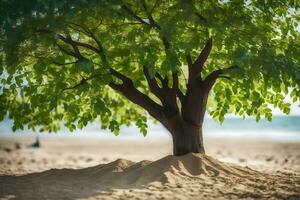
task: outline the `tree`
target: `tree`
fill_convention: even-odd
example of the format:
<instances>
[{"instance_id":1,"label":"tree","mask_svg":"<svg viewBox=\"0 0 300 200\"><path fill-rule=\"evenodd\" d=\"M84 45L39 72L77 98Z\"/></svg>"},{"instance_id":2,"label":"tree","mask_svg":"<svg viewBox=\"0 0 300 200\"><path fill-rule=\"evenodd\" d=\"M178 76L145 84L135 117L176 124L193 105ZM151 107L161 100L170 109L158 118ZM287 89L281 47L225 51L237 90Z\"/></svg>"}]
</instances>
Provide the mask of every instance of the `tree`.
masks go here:
<instances>
[{"instance_id":1,"label":"tree","mask_svg":"<svg viewBox=\"0 0 300 200\"><path fill-rule=\"evenodd\" d=\"M281 1L236 0L222 1L198 1L172 0L164 1L156 0L70 1L47 0L42 3L37 1L1 1L0 11L1 15L0 27L1 41L0 51L1 60L0 71L1 75L0 118L4 119L8 114L14 121L13 130L22 129L24 125L33 130L37 127L42 131L58 131L62 123L71 130L84 127L90 122L100 120L102 129L108 128L118 135L120 125L129 125L134 122L143 134L147 133L147 112L154 119L160 122L171 134L173 139L174 155L181 155L191 152L204 153L202 134L203 119L206 111L214 118L222 122L226 113L232 113L244 116L254 116L258 121L262 116L271 121L272 115L270 105L278 107L285 113L290 113L290 104L285 101L285 96L290 95L294 101L299 100L300 40L299 34L300 2L291 0Z\"/></svg>"}]
</instances>

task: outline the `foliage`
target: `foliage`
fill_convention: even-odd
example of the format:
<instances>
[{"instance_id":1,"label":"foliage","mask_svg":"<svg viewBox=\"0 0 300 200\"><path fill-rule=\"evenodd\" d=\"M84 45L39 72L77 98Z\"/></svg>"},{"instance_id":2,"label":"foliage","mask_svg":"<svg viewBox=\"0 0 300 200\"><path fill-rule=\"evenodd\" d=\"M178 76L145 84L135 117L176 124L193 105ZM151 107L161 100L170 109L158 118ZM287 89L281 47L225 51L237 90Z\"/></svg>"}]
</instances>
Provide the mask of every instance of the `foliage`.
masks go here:
<instances>
[{"instance_id":1,"label":"foliage","mask_svg":"<svg viewBox=\"0 0 300 200\"><path fill-rule=\"evenodd\" d=\"M151 77L157 73L170 78L173 71L179 74L179 87L184 93L186 89L187 66L186 55L191 54L192 58L196 58L208 39L212 37L213 47L201 75L203 78L215 70L231 66L238 66L227 72L223 79L218 79L210 95L208 113L222 122L226 113L255 116L258 121L263 116L271 121L272 115L270 105L278 107L287 115L290 111L290 104L285 102L285 96L290 94L294 101L298 101L300 90L300 39L299 35L300 3L292 0L280 1L237 0L219 1L152 0L147 1L139 0L93 0L89 1L83 0L70 1L52 0L41 1L37 0L2 0L0 6L0 79L1 83L0 94L0 121L8 114L14 121L13 130L22 129L25 124L32 129L42 125L41 131L58 131L62 123L71 130L83 127L96 120L100 120L102 128L108 128L118 135L120 125L128 125L133 121L145 136L147 130L145 111L108 86L112 82L121 82L111 74L110 67L131 78L135 87L159 103L157 98L150 92L143 71L143 66L147 66ZM96 53L81 45L79 49L82 56L76 59L64 52L76 51L60 37L103 48L103 52ZM146 17L151 15L160 28L147 26L149 19ZM165 48L163 41L166 37L171 48ZM141 18L133 17L128 8Z\"/></svg>"}]
</instances>

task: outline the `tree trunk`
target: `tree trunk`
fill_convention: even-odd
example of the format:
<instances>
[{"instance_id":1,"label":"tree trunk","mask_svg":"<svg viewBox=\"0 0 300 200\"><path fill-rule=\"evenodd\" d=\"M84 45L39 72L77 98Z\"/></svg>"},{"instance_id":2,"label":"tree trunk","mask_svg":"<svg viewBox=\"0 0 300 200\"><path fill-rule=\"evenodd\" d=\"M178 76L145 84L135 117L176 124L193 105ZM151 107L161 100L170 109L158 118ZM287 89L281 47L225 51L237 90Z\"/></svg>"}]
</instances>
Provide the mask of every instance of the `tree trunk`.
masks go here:
<instances>
[{"instance_id":1,"label":"tree trunk","mask_svg":"<svg viewBox=\"0 0 300 200\"><path fill-rule=\"evenodd\" d=\"M181 119L176 119L178 120L172 120L169 124L168 129L170 132L172 136L173 142L173 153L175 156L179 156L184 155L190 153L205 153L204 147L203 145L202 128L202 124L199 126L187 123Z\"/></svg>"}]
</instances>

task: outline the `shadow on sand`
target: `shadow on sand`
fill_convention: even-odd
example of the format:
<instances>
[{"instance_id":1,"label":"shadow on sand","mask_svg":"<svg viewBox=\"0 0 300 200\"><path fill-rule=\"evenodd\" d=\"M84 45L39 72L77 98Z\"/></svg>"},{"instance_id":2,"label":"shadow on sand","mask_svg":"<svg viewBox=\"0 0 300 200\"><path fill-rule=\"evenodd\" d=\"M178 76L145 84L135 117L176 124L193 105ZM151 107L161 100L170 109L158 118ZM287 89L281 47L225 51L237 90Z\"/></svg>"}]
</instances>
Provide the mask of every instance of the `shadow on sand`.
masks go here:
<instances>
[{"instance_id":1,"label":"shadow on sand","mask_svg":"<svg viewBox=\"0 0 300 200\"><path fill-rule=\"evenodd\" d=\"M138 167L133 165L142 164L142 162L136 164L130 161L122 160L117 160L117 161L104 165L100 165L82 169L53 169L42 172L18 176L0 176L0 199L6 198L7 199L74 199L87 198L99 194L103 191L108 191L114 189L137 188L142 186L134 183L147 183L146 180L138 181L139 177L128 175L130 174L129 170L123 171L124 168Z\"/></svg>"}]
</instances>

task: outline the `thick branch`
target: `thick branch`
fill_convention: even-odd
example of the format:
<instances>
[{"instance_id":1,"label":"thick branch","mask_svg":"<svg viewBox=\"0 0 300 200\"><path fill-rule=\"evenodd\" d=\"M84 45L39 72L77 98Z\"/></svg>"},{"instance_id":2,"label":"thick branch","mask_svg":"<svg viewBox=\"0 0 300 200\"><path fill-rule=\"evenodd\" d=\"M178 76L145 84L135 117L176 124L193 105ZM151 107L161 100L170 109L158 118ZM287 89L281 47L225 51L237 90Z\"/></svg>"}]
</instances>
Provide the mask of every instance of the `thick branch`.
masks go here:
<instances>
[{"instance_id":1,"label":"thick branch","mask_svg":"<svg viewBox=\"0 0 300 200\"><path fill-rule=\"evenodd\" d=\"M157 72L155 75L160 81L162 85L163 88L168 88L168 80L167 76L163 77Z\"/></svg>"},{"instance_id":2,"label":"thick branch","mask_svg":"<svg viewBox=\"0 0 300 200\"><path fill-rule=\"evenodd\" d=\"M163 123L165 123L166 122L165 115L164 115L162 107L149 98L149 97L138 90L132 85L116 84L112 82L108 84L111 88L119 92L125 96L129 100L145 109L149 114Z\"/></svg>"},{"instance_id":3,"label":"thick branch","mask_svg":"<svg viewBox=\"0 0 300 200\"><path fill-rule=\"evenodd\" d=\"M110 68L110 71L112 75L121 80L122 80L123 84L129 86L133 86L133 81L129 78L121 73L117 71L112 68Z\"/></svg>"},{"instance_id":4,"label":"thick branch","mask_svg":"<svg viewBox=\"0 0 300 200\"><path fill-rule=\"evenodd\" d=\"M176 72L172 72L172 79L173 83L172 88L175 92L176 91L178 87L178 73Z\"/></svg>"},{"instance_id":5,"label":"thick branch","mask_svg":"<svg viewBox=\"0 0 300 200\"><path fill-rule=\"evenodd\" d=\"M227 76L223 75L219 75L218 78L223 78L229 80L231 80L231 78Z\"/></svg>"},{"instance_id":6,"label":"thick branch","mask_svg":"<svg viewBox=\"0 0 300 200\"><path fill-rule=\"evenodd\" d=\"M192 59L190 54L188 54L186 55L187 65L188 63L189 74L193 72L190 71L191 70L193 66L192 67L193 64Z\"/></svg>"},{"instance_id":7,"label":"thick branch","mask_svg":"<svg viewBox=\"0 0 300 200\"><path fill-rule=\"evenodd\" d=\"M151 78L147 68L145 67L147 66L143 66L143 71L147 81L149 87L151 92L156 96L162 101L163 96L162 93L161 89L157 83L155 79L156 78Z\"/></svg>"},{"instance_id":8,"label":"thick branch","mask_svg":"<svg viewBox=\"0 0 300 200\"><path fill-rule=\"evenodd\" d=\"M234 65L235 66L229 66L231 67L216 70L212 72L208 75L207 76L204 81L204 83L208 88L206 89L209 89L210 91L210 89L218 78L225 78L230 79L230 77L224 76L225 73L232 69L234 69L238 67Z\"/></svg>"},{"instance_id":9,"label":"thick branch","mask_svg":"<svg viewBox=\"0 0 300 200\"><path fill-rule=\"evenodd\" d=\"M185 96L181 90L180 89L179 87L176 92L177 93L177 97L178 97L181 103L181 105L183 105L185 97Z\"/></svg>"},{"instance_id":10,"label":"thick branch","mask_svg":"<svg viewBox=\"0 0 300 200\"><path fill-rule=\"evenodd\" d=\"M173 84L172 89L175 94L179 99L181 103L182 105L184 100L184 95L180 89L179 87L178 74L177 72L173 72L172 74Z\"/></svg>"},{"instance_id":11,"label":"thick branch","mask_svg":"<svg viewBox=\"0 0 300 200\"><path fill-rule=\"evenodd\" d=\"M192 60L189 54L187 57L187 60L189 68L189 83L195 79L196 77L200 76L200 74L203 68L204 64L208 57L212 48L212 38L209 38L206 43L204 47L201 51L201 52L195 61L191 64Z\"/></svg>"},{"instance_id":12,"label":"thick branch","mask_svg":"<svg viewBox=\"0 0 300 200\"><path fill-rule=\"evenodd\" d=\"M160 77L163 85L161 89L157 83L155 78L151 78L148 71L146 67L145 66L143 67L144 73L146 78L151 92L159 98L163 106L164 112L167 117L171 117L177 114L178 114L178 107L176 99L177 94L179 94L181 99L182 96L178 87L178 77L176 72L172 73L173 85L171 88L168 86L168 82L159 75L158 76Z\"/></svg>"},{"instance_id":13,"label":"thick branch","mask_svg":"<svg viewBox=\"0 0 300 200\"><path fill-rule=\"evenodd\" d=\"M116 84L112 82L108 85L112 88L120 92L131 101L134 103L139 105L149 112L149 114L156 118L160 120L162 120L165 116L163 112L163 108L158 104L156 103L146 95L144 94L134 87L132 80L126 76L115 70L111 68L110 70L111 70L112 75L122 80L123 84ZM163 97L162 96L162 95L157 96L160 97L162 102Z\"/></svg>"},{"instance_id":14,"label":"thick branch","mask_svg":"<svg viewBox=\"0 0 300 200\"><path fill-rule=\"evenodd\" d=\"M204 64L208 57L212 48L212 38L209 38L206 43L204 48L202 50L195 62L193 64L197 70L196 72L201 72L202 69Z\"/></svg>"}]
</instances>

